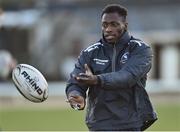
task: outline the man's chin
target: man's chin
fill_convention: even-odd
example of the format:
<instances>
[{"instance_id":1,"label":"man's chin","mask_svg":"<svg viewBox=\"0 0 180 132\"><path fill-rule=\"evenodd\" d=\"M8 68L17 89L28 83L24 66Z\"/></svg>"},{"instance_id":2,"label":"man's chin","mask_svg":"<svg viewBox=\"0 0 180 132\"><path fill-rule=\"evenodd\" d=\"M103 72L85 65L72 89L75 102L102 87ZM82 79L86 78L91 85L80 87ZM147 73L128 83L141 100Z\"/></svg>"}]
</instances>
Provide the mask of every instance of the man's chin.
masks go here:
<instances>
[{"instance_id":1,"label":"man's chin","mask_svg":"<svg viewBox=\"0 0 180 132\"><path fill-rule=\"evenodd\" d=\"M106 39L107 43L111 44L115 44L115 41L113 40L107 40Z\"/></svg>"}]
</instances>

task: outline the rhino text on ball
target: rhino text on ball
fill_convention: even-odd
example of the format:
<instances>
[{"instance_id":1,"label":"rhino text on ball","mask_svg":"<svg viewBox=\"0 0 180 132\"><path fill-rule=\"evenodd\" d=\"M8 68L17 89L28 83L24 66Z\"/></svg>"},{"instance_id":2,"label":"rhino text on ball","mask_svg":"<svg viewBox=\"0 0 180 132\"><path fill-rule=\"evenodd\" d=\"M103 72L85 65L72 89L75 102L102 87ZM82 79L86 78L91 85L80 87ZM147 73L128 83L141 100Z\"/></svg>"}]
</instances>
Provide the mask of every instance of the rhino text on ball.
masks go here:
<instances>
[{"instance_id":1,"label":"rhino text on ball","mask_svg":"<svg viewBox=\"0 0 180 132\"><path fill-rule=\"evenodd\" d=\"M31 78L29 74L25 71L24 71L20 74L24 76L24 77L27 81L34 89L34 91L35 89L40 96L43 92L39 87L35 81L35 79Z\"/></svg>"}]
</instances>

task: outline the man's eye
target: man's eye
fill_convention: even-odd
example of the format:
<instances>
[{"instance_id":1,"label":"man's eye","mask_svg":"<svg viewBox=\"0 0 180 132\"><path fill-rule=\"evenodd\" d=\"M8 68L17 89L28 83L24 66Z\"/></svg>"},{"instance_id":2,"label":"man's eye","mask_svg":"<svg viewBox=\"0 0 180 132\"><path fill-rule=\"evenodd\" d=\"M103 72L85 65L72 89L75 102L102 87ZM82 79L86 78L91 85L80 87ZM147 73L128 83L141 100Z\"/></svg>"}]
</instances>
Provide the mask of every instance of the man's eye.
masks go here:
<instances>
[{"instance_id":1,"label":"man's eye","mask_svg":"<svg viewBox=\"0 0 180 132\"><path fill-rule=\"evenodd\" d=\"M107 23L103 23L102 25L105 29L108 25Z\"/></svg>"},{"instance_id":2,"label":"man's eye","mask_svg":"<svg viewBox=\"0 0 180 132\"><path fill-rule=\"evenodd\" d=\"M111 23L112 26L115 27L119 26L119 24L117 23Z\"/></svg>"}]
</instances>

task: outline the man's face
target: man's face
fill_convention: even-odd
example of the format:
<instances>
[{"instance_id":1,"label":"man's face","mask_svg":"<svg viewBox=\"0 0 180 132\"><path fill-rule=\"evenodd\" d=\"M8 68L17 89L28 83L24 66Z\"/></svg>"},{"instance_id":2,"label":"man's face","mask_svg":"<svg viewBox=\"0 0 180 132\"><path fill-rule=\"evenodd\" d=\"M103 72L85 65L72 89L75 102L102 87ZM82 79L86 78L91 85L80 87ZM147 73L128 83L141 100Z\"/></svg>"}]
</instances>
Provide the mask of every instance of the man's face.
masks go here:
<instances>
[{"instance_id":1,"label":"man's face","mask_svg":"<svg viewBox=\"0 0 180 132\"><path fill-rule=\"evenodd\" d=\"M103 13L102 20L102 32L107 42L113 44L117 42L120 38L121 36L127 28L127 24L124 20L122 16L121 16L117 13L105 13L104 15Z\"/></svg>"}]
</instances>

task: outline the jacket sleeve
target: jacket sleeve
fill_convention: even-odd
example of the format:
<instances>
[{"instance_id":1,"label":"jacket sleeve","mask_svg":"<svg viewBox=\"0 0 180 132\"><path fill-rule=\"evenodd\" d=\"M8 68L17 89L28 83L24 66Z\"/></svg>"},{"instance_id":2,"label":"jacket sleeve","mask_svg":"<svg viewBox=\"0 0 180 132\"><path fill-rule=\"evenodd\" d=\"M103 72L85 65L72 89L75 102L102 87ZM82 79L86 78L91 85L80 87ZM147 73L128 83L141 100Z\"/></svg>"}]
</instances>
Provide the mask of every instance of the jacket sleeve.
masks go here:
<instances>
[{"instance_id":1,"label":"jacket sleeve","mask_svg":"<svg viewBox=\"0 0 180 132\"><path fill-rule=\"evenodd\" d=\"M70 77L67 82L66 89L65 91L67 96L67 98L70 93L73 94L80 95L84 97L85 98L86 98L86 94L87 88L86 86L82 86L79 84L78 83L73 77L73 75L78 75L79 73L83 73L85 72L84 65L84 64L88 64L89 60L88 56L86 52L82 51L79 57L78 58L77 62L76 62L74 70L71 72Z\"/></svg>"},{"instance_id":2,"label":"jacket sleeve","mask_svg":"<svg viewBox=\"0 0 180 132\"><path fill-rule=\"evenodd\" d=\"M136 45L130 53L130 57L128 61L124 65L120 71L103 74L98 75L98 77L101 83L102 88L107 89L113 89L126 88L130 88L137 83L137 80L139 80L143 77L146 77L146 75L149 71L151 69L152 57L152 53L151 48L143 44L144 45Z\"/></svg>"}]
</instances>

